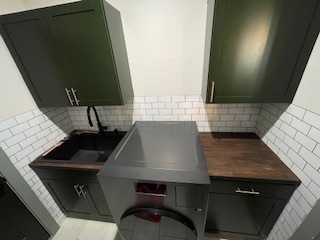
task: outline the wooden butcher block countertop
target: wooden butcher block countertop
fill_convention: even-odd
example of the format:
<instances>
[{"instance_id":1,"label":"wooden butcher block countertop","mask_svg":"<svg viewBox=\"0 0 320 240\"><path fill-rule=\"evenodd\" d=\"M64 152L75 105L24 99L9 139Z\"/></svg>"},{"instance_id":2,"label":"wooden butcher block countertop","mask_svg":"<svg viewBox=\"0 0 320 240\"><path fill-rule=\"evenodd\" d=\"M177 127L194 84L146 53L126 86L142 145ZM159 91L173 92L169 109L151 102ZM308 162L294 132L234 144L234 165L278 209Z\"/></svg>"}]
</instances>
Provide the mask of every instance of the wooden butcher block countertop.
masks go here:
<instances>
[{"instance_id":1,"label":"wooden butcher block countertop","mask_svg":"<svg viewBox=\"0 0 320 240\"><path fill-rule=\"evenodd\" d=\"M262 140L253 133L210 133L203 132L199 133L205 157L209 175L211 179L240 180L244 180L272 182L278 182L292 184L300 184L300 181L292 172L265 144ZM96 164L86 164L62 162L57 161L49 162L41 161L37 159L29 165L33 168L47 168L64 169L84 171L91 171L98 172L102 167L104 163Z\"/></svg>"},{"instance_id":2,"label":"wooden butcher block countertop","mask_svg":"<svg viewBox=\"0 0 320 240\"><path fill-rule=\"evenodd\" d=\"M251 180L270 182L278 182L298 185L300 181L290 169L278 158L276 154L271 151L262 140L253 133L207 133L201 132L200 136L207 165L209 175L211 179L218 179Z\"/></svg>"}]
</instances>

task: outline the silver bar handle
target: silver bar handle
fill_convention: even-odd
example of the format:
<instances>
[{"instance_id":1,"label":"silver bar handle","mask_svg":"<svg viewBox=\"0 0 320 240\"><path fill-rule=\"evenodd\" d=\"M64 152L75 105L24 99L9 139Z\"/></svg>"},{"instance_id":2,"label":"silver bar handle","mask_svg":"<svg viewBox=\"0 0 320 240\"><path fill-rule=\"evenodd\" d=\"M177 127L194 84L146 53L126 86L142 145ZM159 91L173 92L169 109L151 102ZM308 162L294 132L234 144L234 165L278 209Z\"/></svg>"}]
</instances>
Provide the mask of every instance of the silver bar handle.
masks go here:
<instances>
[{"instance_id":1,"label":"silver bar handle","mask_svg":"<svg viewBox=\"0 0 320 240\"><path fill-rule=\"evenodd\" d=\"M83 187L84 189L84 185L80 185L82 186L79 186L81 192L84 197L86 197L87 192L85 191L84 191Z\"/></svg>"},{"instance_id":2,"label":"silver bar handle","mask_svg":"<svg viewBox=\"0 0 320 240\"><path fill-rule=\"evenodd\" d=\"M79 105L80 99L79 101L76 95L76 90L73 88L71 88L72 93L74 97L76 104L77 105Z\"/></svg>"},{"instance_id":3,"label":"silver bar handle","mask_svg":"<svg viewBox=\"0 0 320 240\"><path fill-rule=\"evenodd\" d=\"M237 193L248 194L257 195L261 194L259 192L255 191L252 189L250 190L252 191L242 190L238 187L237 188L235 191Z\"/></svg>"},{"instance_id":4,"label":"silver bar handle","mask_svg":"<svg viewBox=\"0 0 320 240\"><path fill-rule=\"evenodd\" d=\"M81 197L81 192L78 190L79 184L75 185L74 184L74 188L79 198ZM80 187L80 189L81 189L81 188Z\"/></svg>"},{"instance_id":5,"label":"silver bar handle","mask_svg":"<svg viewBox=\"0 0 320 240\"><path fill-rule=\"evenodd\" d=\"M215 84L213 80L212 82L211 89L210 101L212 104L213 100L214 92L214 88Z\"/></svg>"},{"instance_id":6,"label":"silver bar handle","mask_svg":"<svg viewBox=\"0 0 320 240\"><path fill-rule=\"evenodd\" d=\"M70 89L69 91L66 87L65 90L68 98L71 105L73 106L74 105L73 101L74 102L71 98L70 93Z\"/></svg>"}]
</instances>

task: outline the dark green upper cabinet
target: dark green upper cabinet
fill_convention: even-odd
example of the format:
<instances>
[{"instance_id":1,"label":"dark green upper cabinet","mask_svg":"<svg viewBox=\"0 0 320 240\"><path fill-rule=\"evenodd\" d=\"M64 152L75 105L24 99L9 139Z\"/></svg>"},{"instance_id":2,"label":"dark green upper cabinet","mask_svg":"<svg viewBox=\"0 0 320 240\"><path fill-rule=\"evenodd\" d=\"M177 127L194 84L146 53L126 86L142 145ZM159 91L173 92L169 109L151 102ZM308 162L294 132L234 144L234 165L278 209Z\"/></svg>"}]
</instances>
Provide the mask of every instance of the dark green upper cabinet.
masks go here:
<instances>
[{"instance_id":1,"label":"dark green upper cabinet","mask_svg":"<svg viewBox=\"0 0 320 240\"><path fill-rule=\"evenodd\" d=\"M240 0L216 0L215 4L209 66L206 102L226 103L237 102L291 102L298 86L319 31L319 11L318 0ZM214 92L213 99L210 95Z\"/></svg>"},{"instance_id":2,"label":"dark green upper cabinet","mask_svg":"<svg viewBox=\"0 0 320 240\"><path fill-rule=\"evenodd\" d=\"M66 71L65 66L62 62L50 32L45 23L44 15L39 11L29 11L29 12L10 15L1 18L0 21L1 34L5 41L23 77L27 85L35 100L39 106L66 106L70 104L66 95L65 88L70 88Z\"/></svg>"},{"instance_id":3,"label":"dark green upper cabinet","mask_svg":"<svg viewBox=\"0 0 320 240\"><path fill-rule=\"evenodd\" d=\"M95 105L120 105L132 98L133 92L121 20L119 12L103 0L85 0L83 1L4 16L0 18L2 28L1 35L4 35L5 41L19 68L34 98L39 106L46 106ZM19 21L23 15L25 22Z\"/></svg>"}]
</instances>

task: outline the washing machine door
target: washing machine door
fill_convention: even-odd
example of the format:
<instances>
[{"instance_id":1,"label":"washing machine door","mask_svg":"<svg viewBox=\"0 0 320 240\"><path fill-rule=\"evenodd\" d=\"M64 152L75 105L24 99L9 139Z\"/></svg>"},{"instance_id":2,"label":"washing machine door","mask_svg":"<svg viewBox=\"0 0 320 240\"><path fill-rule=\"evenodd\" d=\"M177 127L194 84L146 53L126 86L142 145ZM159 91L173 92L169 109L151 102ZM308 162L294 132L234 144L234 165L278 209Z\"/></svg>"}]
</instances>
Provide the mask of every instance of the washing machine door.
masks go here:
<instances>
[{"instance_id":1,"label":"washing machine door","mask_svg":"<svg viewBox=\"0 0 320 240\"><path fill-rule=\"evenodd\" d=\"M181 214L174 212L170 210L154 208L144 207L142 208L134 208L129 210L122 215L119 226L119 230L125 240L197 240L197 232L192 222L187 218Z\"/></svg>"}]
</instances>

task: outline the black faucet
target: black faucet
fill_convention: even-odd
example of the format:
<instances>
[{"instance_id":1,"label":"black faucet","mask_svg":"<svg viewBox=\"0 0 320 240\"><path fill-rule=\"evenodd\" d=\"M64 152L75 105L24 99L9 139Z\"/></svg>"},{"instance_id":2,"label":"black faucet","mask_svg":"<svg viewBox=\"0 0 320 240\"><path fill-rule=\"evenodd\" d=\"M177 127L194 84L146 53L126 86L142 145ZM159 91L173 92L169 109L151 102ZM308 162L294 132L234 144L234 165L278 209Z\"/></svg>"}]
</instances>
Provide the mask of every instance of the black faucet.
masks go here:
<instances>
[{"instance_id":1,"label":"black faucet","mask_svg":"<svg viewBox=\"0 0 320 240\"><path fill-rule=\"evenodd\" d=\"M90 109L92 108L94 111L96 117L97 123L97 125L99 129L100 134L104 134L104 131L108 129L108 127L106 126L102 126L101 122L100 122L96 108L93 106L88 106L87 109L87 115L89 124L92 128L93 124L90 116Z\"/></svg>"}]
</instances>

